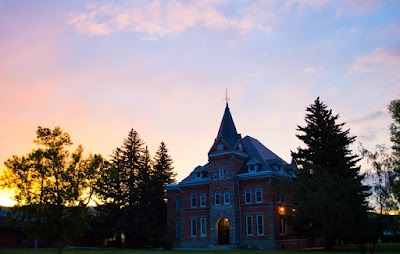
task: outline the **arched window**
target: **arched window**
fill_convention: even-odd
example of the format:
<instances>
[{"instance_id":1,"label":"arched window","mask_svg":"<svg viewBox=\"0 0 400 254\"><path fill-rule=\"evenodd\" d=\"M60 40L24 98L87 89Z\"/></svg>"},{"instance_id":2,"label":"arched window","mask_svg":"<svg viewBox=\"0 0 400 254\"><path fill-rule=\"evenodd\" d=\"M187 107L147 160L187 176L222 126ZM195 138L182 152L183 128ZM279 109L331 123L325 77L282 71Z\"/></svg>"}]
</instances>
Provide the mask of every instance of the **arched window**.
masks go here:
<instances>
[{"instance_id":1,"label":"arched window","mask_svg":"<svg viewBox=\"0 0 400 254\"><path fill-rule=\"evenodd\" d=\"M181 210L181 197L176 197L176 210Z\"/></svg>"},{"instance_id":2,"label":"arched window","mask_svg":"<svg viewBox=\"0 0 400 254\"><path fill-rule=\"evenodd\" d=\"M245 192L245 203L247 204L252 203L252 193L251 189L246 189Z\"/></svg>"},{"instance_id":3,"label":"arched window","mask_svg":"<svg viewBox=\"0 0 400 254\"><path fill-rule=\"evenodd\" d=\"M229 190L225 190L224 193L224 204L230 204L230 191Z\"/></svg>"},{"instance_id":4,"label":"arched window","mask_svg":"<svg viewBox=\"0 0 400 254\"><path fill-rule=\"evenodd\" d=\"M257 188L255 191L255 199L256 203L262 203L262 190L261 188Z\"/></svg>"},{"instance_id":5,"label":"arched window","mask_svg":"<svg viewBox=\"0 0 400 254\"><path fill-rule=\"evenodd\" d=\"M219 196L221 196L219 191L216 191L214 196L215 200L215 205L220 205L221 203L221 197Z\"/></svg>"},{"instance_id":6,"label":"arched window","mask_svg":"<svg viewBox=\"0 0 400 254\"><path fill-rule=\"evenodd\" d=\"M206 197L205 193L202 193L200 196L200 207L206 207Z\"/></svg>"},{"instance_id":7,"label":"arched window","mask_svg":"<svg viewBox=\"0 0 400 254\"><path fill-rule=\"evenodd\" d=\"M195 194L194 193L191 197L191 207L197 207L197 199Z\"/></svg>"}]
</instances>

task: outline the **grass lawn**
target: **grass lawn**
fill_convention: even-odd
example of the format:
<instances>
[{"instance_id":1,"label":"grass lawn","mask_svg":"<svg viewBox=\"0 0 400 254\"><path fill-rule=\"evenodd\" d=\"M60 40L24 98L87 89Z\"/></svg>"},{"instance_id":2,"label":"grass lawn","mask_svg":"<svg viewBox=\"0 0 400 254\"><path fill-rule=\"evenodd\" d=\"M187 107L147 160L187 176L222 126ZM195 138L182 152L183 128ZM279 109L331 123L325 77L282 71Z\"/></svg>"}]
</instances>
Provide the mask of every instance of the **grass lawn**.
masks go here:
<instances>
[{"instance_id":1,"label":"grass lawn","mask_svg":"<svg viewBox=\"0 0 400 254\"><path fill-rule=\"evenodd\" d=\"M173 250L147 250L125 249L92 248L64 248L62 253L69 254L204 254L212 252L217 252L217 254L259 254L263 253L274 254L325 254L332 253L320 249L306 250L243 250L245 249L237 250ZM375 253L396 254L400 253L400 242L395 244L378 244ZM0 249L0 254L33 254L35 250L31 249ZM334 252L342 254L354 254L359 253L354 245L341 247ZM54 248L40 248L38 254L56 254L56 249ZM367 246L367 252L370 247L371 246Z\"/></svg>"}]
</instances>

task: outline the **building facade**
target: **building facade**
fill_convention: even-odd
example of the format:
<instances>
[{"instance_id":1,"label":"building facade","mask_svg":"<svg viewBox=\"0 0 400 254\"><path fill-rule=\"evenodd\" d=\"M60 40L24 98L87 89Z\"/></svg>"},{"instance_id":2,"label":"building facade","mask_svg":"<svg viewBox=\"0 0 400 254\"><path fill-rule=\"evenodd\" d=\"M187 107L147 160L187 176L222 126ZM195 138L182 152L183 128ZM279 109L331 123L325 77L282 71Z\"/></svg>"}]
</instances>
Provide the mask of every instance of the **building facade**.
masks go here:
<instances>
[{"instance_id":1,"label":"building facade","mask_svg":"<svg viewBox=\"0 0 400 254\"><path fill-rule=\"evenodd\" d=\"M287 163L267 148L256 139L249 136L242 138L237 131L227 103L217 136L208 153L208 161L206 165L197 167L183 180L177 184L171 184L167 186L168 198L168 231L175 248L211 248L221 246L228 248L249 248L272 249L300 247L300 241L292 239L284 217L290 206L291 201L288 190L293 183L295 165Z\"/></svg>"}]
</instances>

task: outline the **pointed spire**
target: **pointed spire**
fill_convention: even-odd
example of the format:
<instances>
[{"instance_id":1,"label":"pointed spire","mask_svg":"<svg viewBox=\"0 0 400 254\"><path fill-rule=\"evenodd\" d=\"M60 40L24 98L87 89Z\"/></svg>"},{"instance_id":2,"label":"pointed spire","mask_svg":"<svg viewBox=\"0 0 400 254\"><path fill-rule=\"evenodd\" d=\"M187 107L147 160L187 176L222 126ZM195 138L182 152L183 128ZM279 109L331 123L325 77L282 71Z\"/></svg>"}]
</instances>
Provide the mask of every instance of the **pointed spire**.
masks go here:
<instances>
[{"instance_id":1,"label":"pointed spire","mask_svg":"<svg viewBox=\"0 0 400 254\"><path fill-rule=\"evenodd\" d=\"M228 106L228 103L230 99L228 96L228 90L226 87L225 96L226 106Z\"/></svg>"},{"instance_id":2,"label":"pointed spire","mask_svg":"<svg viewBox=\"0 0 400 254\"><path fill-rule=\"evenodd\" d=\"M217 137L218 138L222 138L232 149L236 142L240 137L238 134L229 109L228 102L226 102L226 106L224 114L221 123Z\"/></svg>"}]
</instances>

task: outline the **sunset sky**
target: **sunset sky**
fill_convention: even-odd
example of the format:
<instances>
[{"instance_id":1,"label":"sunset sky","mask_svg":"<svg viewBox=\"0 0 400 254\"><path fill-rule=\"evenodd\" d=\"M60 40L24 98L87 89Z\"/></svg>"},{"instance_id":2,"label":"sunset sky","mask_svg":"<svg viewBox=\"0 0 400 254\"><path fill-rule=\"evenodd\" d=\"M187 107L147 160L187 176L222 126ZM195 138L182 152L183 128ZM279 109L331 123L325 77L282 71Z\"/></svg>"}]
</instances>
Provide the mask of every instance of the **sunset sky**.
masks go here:
<instances>
[{"instance_id":1,"label":"sunset sky","mask_svg":"<svg viewBox=\"0 0 400 254\"><path fill-rule=\"evenodd\" d=\"M33 149L37 126L53 128L59 126L70 135L75 145L82 144L87 153L100 153L107 157L121 144L131 128L136 129L154 155L160 141L165 142L173 159L178 180L183 180L196 166L207 163L207 154L216 136L225 106L225 89L228 88L230 109L238 131L244 136L251 135L290 163L290 151L301 145L295 135L297 125L304 125L305 109L318 97L331 108L359 142L370 148L380 143L390 145L388 126L392 121L386 109L389 101L400 97L400 1L366 0L313 0L229 1L221 0L185 1L128 1L40 0L36 1L0 0L0 169L5 168L4 161L14 155L25 155ZM8 194L1 191L0 204L9 205Z\"/></svg>"}]
</instances>

